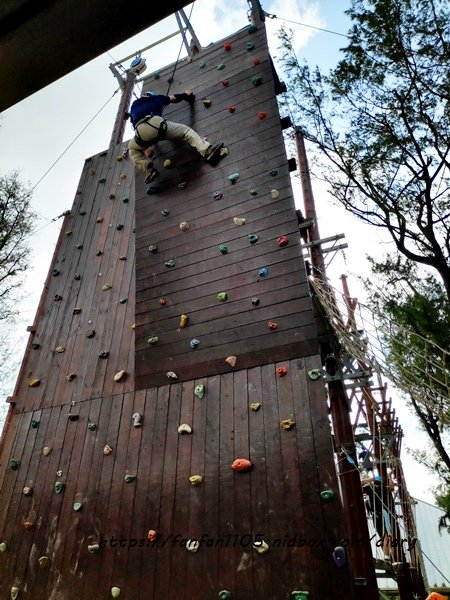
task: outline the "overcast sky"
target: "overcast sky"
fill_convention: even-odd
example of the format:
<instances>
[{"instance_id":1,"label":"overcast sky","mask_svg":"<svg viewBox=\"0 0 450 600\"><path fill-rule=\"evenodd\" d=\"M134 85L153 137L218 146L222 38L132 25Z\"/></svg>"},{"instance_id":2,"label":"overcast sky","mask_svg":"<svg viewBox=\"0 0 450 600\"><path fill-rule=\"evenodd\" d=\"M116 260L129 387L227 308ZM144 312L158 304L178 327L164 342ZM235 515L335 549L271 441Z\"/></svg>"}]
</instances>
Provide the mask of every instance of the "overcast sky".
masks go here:
<instances>
[{"instance_id":1,"label":"overcast sky","mask_svg":"<svg viewBox=\"0 0 450 600\"><path fill-rule=\"evenodd\" d=\"M20 362L27 337L26 326L32 323L62 222L57 217L64 211L71 208L85 158L101 152L108 147L119 101L118 84L108 65L132 54L177 30L176 17L170 17L97 58L4 112L0 121L0 173L4 174L14 169L20 169L22 179L34 187L33 206L38 216L30 243L32 250L32 266L22 293L19 322L12 333L18 336L16 358ZM346 34L349 22L343 12L350 2L330 0L276 0L263 2L263 9L277 18L266 20L271 54L275 61L279 52L276 33L282 25L295 32L294 43L300 61L304 58L312 65L318 64L324 70L336 65L340 48L345 45L345 38L336 34ZM349 282L354 294L363 299L364 292L352 274L363 273L366 268L365 255L381 245L374 232L358 223L341 208L334 207L319 181L315 181L314 186L321 237L344 233L350 249L334 258L330 272L335 286L339 288L339 273L350 274ZM246 0L197 0L192 8L191 22L202 47L223 38L248 24ZM403 457L409 490L414 496L432 502L431 488L434 482L423 469L412 462L404 450ZM180 50L181 36L145 54L150 73L175 61ZM417 434L407 410L400 403L395 406L401 422L407 433L404 448L427 438ZM297 205L301 206L300 184L295 178L293 184ZM0 399L0 425L7 409ZM192 4L184 9L190 15ZM124 63L125 68L131 64L130 60ZM132 136L128 130L125 139Z\"/></svg>"}]
</instances>

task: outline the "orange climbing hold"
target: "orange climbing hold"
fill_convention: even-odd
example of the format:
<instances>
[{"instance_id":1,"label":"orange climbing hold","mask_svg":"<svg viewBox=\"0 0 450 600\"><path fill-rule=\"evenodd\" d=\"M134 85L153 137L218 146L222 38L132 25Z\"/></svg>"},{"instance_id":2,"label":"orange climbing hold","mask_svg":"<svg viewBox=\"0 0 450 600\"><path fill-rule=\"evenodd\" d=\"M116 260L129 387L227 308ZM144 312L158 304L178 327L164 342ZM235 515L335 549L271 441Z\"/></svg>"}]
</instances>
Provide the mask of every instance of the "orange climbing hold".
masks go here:
<instances>
[{"instance_id":1,"label":"orange climbing hold","mask_svg":"<svg viewBox=\"0 0 450 600\"><path fill-rule=\"evenodd\" d=\"M236 459L232 464L231 466L233 470L238 471L246 471L252 468L252 463L250 460L246 459Z\"/></svg>"},{"instance_id":2,"label":"orange climbing hold","mask_svg":"<svg viewBox=\"0 0 450 600\"><path fill-rule=\"evenodd\" d=\"M260 64L261 61L260 60L258 57L254 57L253 60L253 64L256 65Z\"/></svg>"},{"instance_id":3,"label":"orange climbing hold","mask_svg":"<svg viewBox=\"0 0 450 600\"><path fill-rule=\"evenodd\" d=\"M166 300L163 298L159 298L159 304L162 306L166 305Z\"/></svg>"},{"instance_id":4,"label":"orange climbing hold","mask_svg":"<svg viewBox=\"0 0 450 600\"><path fill-rule=\"evenodd\" d=\"M275 322L269 321L267 326L268 326L269 329L274 330L278 328L278 324Z\"/></svg>"},{"instance_id":5,"label":"orange climbing hold","mask_svg":"<svg viewBox=\"0 0 450 600\"><path fill-rule=\"evenodd\" d=\"M152 529L151 528L148 532L147 536L148 540L153 541L154 541L157 539L158 535L156 531Z\"/></svg>"},{"instance_id":6,"label":"orange climbing hold","mask_svg":"<svg viewBox=\"0 0 450 600\"><path fill-rule=\"evenodd\" d=\"M288 371L287 367L278 367L276 370L276 374L280 377L284 377L288 372Z\"/></svg>"},{"instance_id":7,"label":"orange climbing hold","mask_svg":"<svg viewBox=\"0 0 450 600\"><path fill-rule=\"evenodd\" d=\"M232 113L236 112L234 111L236 110L234 105L228 105L227 108L228 112Z\"/></svg>"}]
</instances>

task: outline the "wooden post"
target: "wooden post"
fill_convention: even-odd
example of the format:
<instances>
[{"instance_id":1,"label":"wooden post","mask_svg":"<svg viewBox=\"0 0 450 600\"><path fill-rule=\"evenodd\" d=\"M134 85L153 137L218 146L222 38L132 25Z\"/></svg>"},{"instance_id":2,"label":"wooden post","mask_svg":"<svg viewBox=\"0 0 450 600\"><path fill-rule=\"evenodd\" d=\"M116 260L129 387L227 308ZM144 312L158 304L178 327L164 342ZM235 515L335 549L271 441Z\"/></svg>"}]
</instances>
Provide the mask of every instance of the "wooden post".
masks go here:
<instances>
[{"instance_id":1,"label":"wooden post","mask_svg":"<svg viewBox=\"0 0 450 600\"><path fill-rule=\"evenodd\" d=\"M122 90L122 94L116 117L110 142L110 148L112 148L123 141L123 137L125 129L126 122L124 118L124 114L128 110L131 100L136 78L136 75L130 71L128 71Z\"/></svg>"}]
</instances>

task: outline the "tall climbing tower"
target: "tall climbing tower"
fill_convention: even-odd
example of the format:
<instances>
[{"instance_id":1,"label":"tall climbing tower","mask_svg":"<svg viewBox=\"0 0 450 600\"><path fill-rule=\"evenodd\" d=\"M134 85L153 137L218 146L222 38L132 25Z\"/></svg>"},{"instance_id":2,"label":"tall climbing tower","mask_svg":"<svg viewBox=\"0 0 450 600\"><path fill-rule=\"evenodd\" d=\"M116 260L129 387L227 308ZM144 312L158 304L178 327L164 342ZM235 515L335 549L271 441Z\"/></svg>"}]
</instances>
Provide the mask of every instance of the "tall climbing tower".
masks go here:
<instances>
[{"instance_id":1,"label":"tall climbing tower","mask_svg":"<svg viewBox=\"0 0 450 600\"><path fill-rule=\"evenodd\" d=\"M350 537L342 509L314 314L303 258L290 178L296 162L287 158L282 130L290 124L280 119L275 96L283 90L268 52L264 23L259 18L233 35L193 54L189 59L146 77L142 90L166 93L169 79L172 91L195 90L196 103L171 105L164 116L188 124L212 142L223 141L228 152L214 169L186 145L158 142L155 161L161 176L148 187L125 154L127 144L114 135L109 149L86 160L70 214L66 215L28 343L2 437L0 460L0 597L41 600L154 599L312 600L325 597L377 599L374 576L349 562L348 546L360 547L352 556L370 553L367 531Z\"/></svg>"}]
</instances>

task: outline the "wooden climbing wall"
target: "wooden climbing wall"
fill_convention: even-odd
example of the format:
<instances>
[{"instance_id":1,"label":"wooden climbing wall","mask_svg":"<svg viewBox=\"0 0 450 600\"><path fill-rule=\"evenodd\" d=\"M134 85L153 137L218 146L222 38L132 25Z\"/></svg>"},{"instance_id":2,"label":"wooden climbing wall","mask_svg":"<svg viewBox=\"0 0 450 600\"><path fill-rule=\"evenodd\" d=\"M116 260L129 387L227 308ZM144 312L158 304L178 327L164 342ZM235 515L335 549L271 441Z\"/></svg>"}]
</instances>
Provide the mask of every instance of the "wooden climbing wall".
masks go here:
<instances>
[{"instance_id":1,"label":"wooden climbing wall","mask_svg":"<svg viewBox=\"0 0 450 600\"><path fill-rule=\"evenodd\" d=\"M221 41L178 67L171 92L193 87L198 97L193 109L184 103L171 107L166 116L189 124L213 141L223 139L230 152L214 170L189 148L159 143L157 165L162 174L154 185L156 193L147 196L141 173L135 176L131 161L121 159L125 143L86 161L71 213L65 219L13 397L0 455L0 598L17 597L38 600L100 600L118 593L126 600L227 600L311 600L332 595L336 600L352 600L352 582L348 565L339 568L332 558L333 549L345 540L324 386L307 374L321 365L299 240L287 162L275 97L276 85L267 50L264 27L250 34L247 27L230 37L231 49L225 52ZM149 78L145 87L165 92L171 68ZM236 473L230 466L236 458L249 459L253 465L250 471ZM187 540L199 540L197 553L186 550ZM263 539L269 550L261 554L252 543ZM188 327L178 328L181 313L189 315ZM326 503L319 493L331 490L336 494ZM286 247L276 245L281 234L290 238ZM190 476L202 476L201 485L190 485ZM191 433L178 433L179 424L189 425ZM217 293L227 292L227 302L218 302ZM261 85L252 85L252 75L261 75ZM149 529L158 533L154 543L147 538ZM234 367L224 360L231 355L238 357ZM235 225L234 216L247 219L245 225ZM190 347L192 337L201 341L197 350ZM172 167L166 170L161 163L170 156ZM159 337L157 345L149 347L148 337ZM234 185L227 177L234 172L240 176ZM178 226L183 220L191 227L184 233ZM178 380L167 379L169 369L177 373ZM202 104L202 97L212 99L209 109ZM218 251L221 244L229 246L227 255ZM62 493L56 493L55 482L63 483ZM134 414L140 415L140 427L135 427ZM277 322L277 329L268 329L268 321ZM247 236L259 236L253 245ZM174 268L164 265L174 258Z\"/></svg>"}]
</instances>

